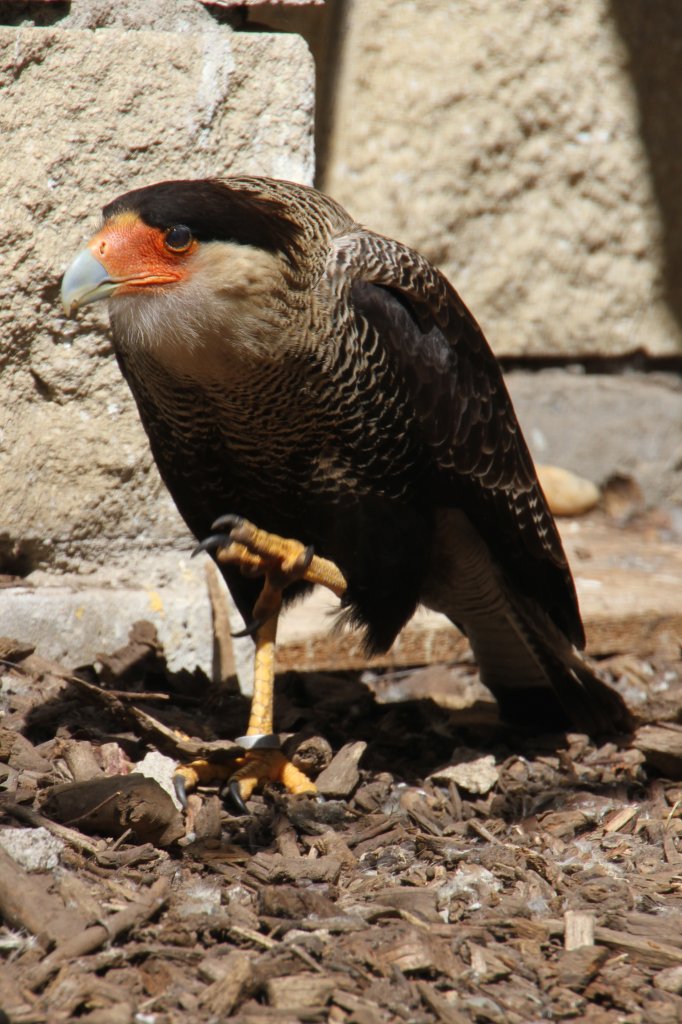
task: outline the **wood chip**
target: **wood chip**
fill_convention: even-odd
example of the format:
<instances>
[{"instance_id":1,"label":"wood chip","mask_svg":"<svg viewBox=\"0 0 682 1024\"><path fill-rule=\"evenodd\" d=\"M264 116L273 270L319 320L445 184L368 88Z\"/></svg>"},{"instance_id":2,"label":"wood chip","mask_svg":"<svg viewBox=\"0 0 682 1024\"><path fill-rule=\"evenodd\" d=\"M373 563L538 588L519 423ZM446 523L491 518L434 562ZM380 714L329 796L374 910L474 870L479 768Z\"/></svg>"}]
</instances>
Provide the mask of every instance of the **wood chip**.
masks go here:
<instances>
[{"instance_id":1,"label":"wood chip","mask_svg":"<svg viewBox=\"0 0 682 1024\"><path fill-rule=\"evenodd\" d=\"M634 937L626 932L599 926L595 926L594 935L595 942L641 958L648 963L656 967L674 966L682 963L682 948L658 941L652 938L644 938ZM563 935L565 930L565 922L547 919L541 923L546 929L548 935ZM659 919L652 922L652 927L656 927Z\"/></svg>"},{"instance_id":2,"label":"wood chip","mask_svg":"<svg viewBox=\"0 0 682 1024\"><path fill-rule=\"evenodd\" d=\"M239 686L237 680L231 631L230 614L226 586L213 560L207 560L205 564L205 573L213 620L214 653L213 662L213 682L217 684L224 690L238 692Z\"/></svg>"},{"instance_id":3,"label":"wood chip","mask_svg":"<svg viewBox=\"0 0 682 1024\"><path fill-rule=\"evenodd\" d=\"M358 765L360 760L366 749L367 745L365 741L356 741L345 744L334 757L328 767L324 769L316 779L316 785L319 792L324 796L336 798L348 798L352 793L358 784L360 776Z\"/></svg>"},{"instance_id":4,"label":"wood chip","mask_svg":"<svg viewBox=\"0 0 682 1024\"><path fill-rule=\"evenodd\" d=\"M275 1008L292 1010L317 1006L321 1007L326 1005L329 1001L337 981L331 976L307 973L293 975L268 979L266 986L266 993L269 1004Z\"/></svg>"},{"instance_id":5,"label":"wood chip","mask_svg":"<svg viewBox=\"0 0 682 1024\"><path fill-rule=\"evenodd\" d=\"M330 855L340 860L346 867L351 869L355 867L357 863L357 857L351 850L343 836L336 832L329 829L314 838L314 846L322 855Z\"/></svg>"},{"instance_id":6,"label":"wood chip","mask_svg":"<svg viewBox=\"0 0 682 1024\"><path fill-rule=\"evenodd\" d=\"M218 1017L225 1017L229 1016L248 990L253 980L253 970L251 957L245 952L237 950L212 962L211 966L216 977L212 984L205 988L199 998L199 1005Z\"/></svg>"},{"instance_id":7,"label":"wood chip","mask_svg":"<svg viewBox=\"0 0 682 1024\"><path fill-rule=\"evenodd\" d=\"M102 777L85 782L69 783L53 787L48 792L42 805L45 814L58 820L101 835L117 837L130 830L139 843L150 842L160 846L170 845L186 834L182 818L169 795L154 781L136 772L129 775Z\"/></svg>"},{"instance_id":8,"label":"wood chip","mask_svg":"<svg viewBox=\"0 0 682 1024\"><path fill-rule=\"evenodd\" d=\"M106 919L104 923L93 926L82 931L72 926L71 937L59 945L32 973L31 988L35 990L41 987L58 969L64 963L92 952L99 948L107 942L112 941L135 926L153 917L166 903L170 890L170 880L164 877L157 880L152 886L144 900L134 903Z\"/></svg>"},{"instance_id":9,"label":"wood chip","mask_svg":"<svg viewBox=\"0 0 682 1024\"><path fill-rule=\"evenodd\" d=\"M671 722L657 725L644 725L637 730L632 744L645 755L646 763L651 765L668 777L675 780L682 779L682 726Z\"/></svg>"},{"instance_id":10,"label":"wood chip","mask_svg":"<svg viewBox=\"0 0 682 1024\"><path fill-rule=\"evenodd\" d=\"M400 887L396 887L390 891L376 894L374 898L377 905L392 908L399 911L406 911L422 923L443 924L442 919L437 909L437 892L432 889L415 889Z\"/></svg>"},{"instance_id":11,"label":"wood chip","mask_svg":"<svg viewBox=\"0 0 682 1024\"><path fill-rule=\"evenodd\" d=\"M264 885L259 891L259 914L279 918L298 919L306 917L314 917L320 919L336 916L339 910L334 903L321 893L288 885Z\"/></svg>"},{"instance_id":12,"label":"wood chip","mask_svg":"<svg viewBox=\"0 0 682 1024\"><path fill-rule=\"evenodd\" d=\"M78 740L66 740L61 742L54 753L63 758L75 782L90 780L103 774L102 769L98 761L92 744L86 741Z\"/></svg>"},{"instance_id":13,"label":"wood chip","mask_svg":"<svg viewBox=\"0 0 682 1024\"><path fill-rule=\"evenodd\" d=\"M637 815L639 808L632 806L628 806L615 811L604 820L603 826L605 833L613 833L619 831L626 825Z\"/></svg>"},{"instance_id":14,"label":"wood chip","mask_svg":"<svg viewBox=\"0 0 682 1024\"><path fill-rule=\"evenodd\" d=\"M609 956L609 951L605 947L587 946L581 946L570 951L564 952L560 957L557 964L557 974L559 982L576 991L583 991L587 986L597 975L600 969Z\"/></svg>"},{"instance_id":15,"label":"wood chip","mask_svg":"<svg viewBox=\"0 0 682 1024\"><path fill-rule=\"evenodd\" d=\"M248 872L252 878L262 884L272 884L305 880L312 882L326 882L337 883L342 866L341 861L331 856L325 856L314 859L284 857L279 854L269 854L261 853L254 856L249 863Z\"/></svg>"},{"instance_id":16,"label":"wood chip","mask_svg":"<svg viewBox=\"0 0 682 1024\"><path fill-rule=\"evenodd\" d=\"M33 875L18 866L7 851L0 846L0 919L11 927L24 930L36 937L40 945L45 949L81 930L86 921L78 912L67 911L61 899L49 891L50 875Z\"/></svg>"},{"instance_id":17,"label":"wood chip","mask_svg":"<svg viewBox=\"0 0 682 1024\"><path fill-rule=\"evenodd\" d=\"M594 938L595 920L593 914L570 910L565 912L564 919L565 924L564 939L564 945L567 952L585 946L594 946Z\"/></svg>"},{"instance_id":18,"label":"wood chip","mask_svg":"<svg viewBox=\"0 0 682 1024\"><path fill-rule=\"evenodd\" d=\"M402 930L400 935L395 941L382 946L378 954L379 962L390 969L394 968L405 974L427 971L434 968L433 953L430 944L423 933L415 929Z\"/></svg>"},{"instance_id":19,"label":"wood chip","mask_svg":"<svg viewBox=\"0 0 682 1024\"><path fill-rule=\"evenodd\" d=\"M469 1018L460 1013L455 1007L448 1003L446 999L436 993L434 986L423 981L417 982L417 988L425 1005L435 1013L437 1020L443 1024L468 1024Z\"/></svg>"},{"instance_id":20,"label":"wood chip","mask_svg":"<svg viewBox=\"0 0 682 1024\"><path fill-rule=\"evenodd\" d=\"M24 643L15 639L3 636L0 636L0 662L16 664L33 653L35 649L35 645Z\"/></svg>"}]
</instances>

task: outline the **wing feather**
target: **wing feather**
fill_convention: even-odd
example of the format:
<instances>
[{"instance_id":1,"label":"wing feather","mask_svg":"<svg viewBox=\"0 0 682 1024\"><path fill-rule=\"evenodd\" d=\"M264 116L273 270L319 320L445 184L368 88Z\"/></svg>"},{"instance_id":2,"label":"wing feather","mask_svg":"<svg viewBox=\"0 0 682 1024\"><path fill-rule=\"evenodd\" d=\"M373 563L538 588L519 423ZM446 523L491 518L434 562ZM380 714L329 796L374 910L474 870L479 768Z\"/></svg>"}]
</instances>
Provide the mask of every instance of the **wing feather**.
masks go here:
<instances>
[{"instance_id":1,"label":"wing feather","mask_svg":"<svg viewBox=\"0 0 682 1024\"><path fill-rule=\"evenodd\" d=\"M574 584L559 535L536 474L497 361L478 324L448 281L426 259L399 243L363 230L338 240L335 253L339 281L351 279L351 297L356 313L368 322L399 368L427 444L438 468L438 499L443 505L462 508L483 536L512 586L539 603L576 646L584 647L584 636Z\"/></svg>"}]
</instances>

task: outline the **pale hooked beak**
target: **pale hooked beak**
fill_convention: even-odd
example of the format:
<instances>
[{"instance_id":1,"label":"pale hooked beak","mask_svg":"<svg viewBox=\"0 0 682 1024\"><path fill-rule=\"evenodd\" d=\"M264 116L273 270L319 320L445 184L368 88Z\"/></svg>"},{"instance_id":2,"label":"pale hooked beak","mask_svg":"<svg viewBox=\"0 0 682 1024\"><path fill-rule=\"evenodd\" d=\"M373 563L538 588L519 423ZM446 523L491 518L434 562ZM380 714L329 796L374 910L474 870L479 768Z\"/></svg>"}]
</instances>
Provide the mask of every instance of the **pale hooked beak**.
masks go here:
<instances>
[{"instance_id":1,"label":"pale hooked beak","mask_svg":"<svg viewBox=\"0 0 682 1024\"><path fill-rule=\"evenodd\" d=\"M112 279L102 263L86 248L77 255L69 266L62 280L61 289L61 298L64 311L67 316L72 316L79 307L109 297L121 282Z\"/></svg>"}]
</instances>

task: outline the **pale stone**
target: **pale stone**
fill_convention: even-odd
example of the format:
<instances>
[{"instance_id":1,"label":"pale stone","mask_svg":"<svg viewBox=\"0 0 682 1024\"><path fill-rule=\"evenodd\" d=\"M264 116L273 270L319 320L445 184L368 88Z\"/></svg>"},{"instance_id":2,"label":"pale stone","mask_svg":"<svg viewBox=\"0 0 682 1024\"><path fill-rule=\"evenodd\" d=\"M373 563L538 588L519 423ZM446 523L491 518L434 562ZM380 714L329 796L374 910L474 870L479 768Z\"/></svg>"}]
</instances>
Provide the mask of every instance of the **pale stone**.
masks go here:
<instances>
[{"instance_id":1,"label":"pale stone","mask_svg":"<svg viewBox=\"0 0 682 1024\"><path fill-rule=\"evenodd\" d=\"M485 755L485 756L442 767L436 770L430 777L436 781L447 782L451 781L470 794L485 795L496 785L499 778L499 773L493 755Z\"/></svg>"},{"instance_id":2,"label":"pale stone","mask_svg":"<svg viewBox=\"0 0 682 1024\"><path fill-rule=\"evenodd\" d=\"M351 0L338 82L335 125L324 187L366 225L417 247L443 268L481 323L498 355L566 356L627 353L641 348L654 355L679 354L682 344L680 328L665 300L665 288L672 289L678 310L682 304L680 279L670 272L664 282L663 226L659 211L659 189L645 147L627 54L610 0L517 0L446 4L438 0ZM668 203L680 202L669 187ZM674 136L680 121L665 129Z\"/></svg>"},{"instance_id":3,"label":"pale stone","mask_svg":"<svg viewBox=\"0 0 682 1024\"><path fill-rule=\"evenodd\" d=\"M676 965L659 971L654 977L653 982L654 987L662 991L682 994L682 965Z\"/></svg>"},{"instance_id":4,"label":"pale stone","mask_svg":"<svg viewBox=\"0 0 682 1024\"><path fill-rule=\"evenodd\" d=\"M0 618L7 635L26 637L26 642L34 644L43 656L73 667L94 662L100 654L111 652L127 644L130 626L136 621L147 620L156 628L170 671L199 668L211 678L213 671L213 635L210 609L207 597L203 561L207 556L192 560L177 553L145 557L133 548L127 565L123 563L109 569L105 581L103 572L86 576L37 572L32 575L27 585L0 589ZM251 671L253 642L247 637L245 641L235 641L235 662L240 678L248 679ZM240 621L235 618L233 629Z\"/></svg>"},{"instance_id":5,"label":"pale stone","mask_svg":"<svg viewBox=\"0 0 682 1024\"><path fill-rule=\"evenodd\" d=\"M485 867L475 864L461 864L453 876L438 889L438 903L442 905L453 896L463 894L472 895L480 899L489 898L490 894L499 891L502 886L500 881Z\"/></svg>"},{"instance_id":6,"label":"pale stone","mask_svg":"<svg viewBox=\"0 0 682 1024\"><path fill-rule=\"evenodd\" d=\"M65 846L64 842L43 827L31 828L25 828L3 827L0 831L0 844L13 859L18 864L29 872L40 871L52 871L58 866L60 855Z\"/></svg>"},{"instance_id":7,"label":"pale stone","mask_svg":"<svg viewBox=\"0 0 682 1024\"><path fill-rule=\"evenodd\" d=\"M581 516L595 507L600 497L600 490L592 481L570 471L554 465L536 464L538 477L551 511L556 516Z\"/></svg>"},{"instance_id":8,"label":"pale stone","mask_svg":"<svg viewBox=\"0 0 682 1024\"><path fill-rule=\"evenodd\" d=\"M176 911L181 918L193 917L197 915L215 915L221 912L222 887L219 880L207 879L199 879L188 884L183 890Z\"/></svg>"},{"instance_id":9,"label":"pale stone","mask_svg":"<svg viewBox=\"0 0 682 1024\"><path fill-rule=\"evenodd\" d=\"M117 0L116 4L108 0L77 0L72 6L67 16L60 22L60 26L72 28L88 28L119 27L133 30L148 29L159 31L186 32L203 28L209 31L216 26L208 13L196 0Z\"/></svg>"},{"instance_id":10,"label":"pale stone","mask_svg":"<svg viewBox=\"0 0 682 1024\"><path fill-rule=\"evenodd\" d=\"M152 779L169 795L178 810L182 811L183 807L177 795L173 781L177 768L177 761L155 750L147 753L142 760L138 761L133 767L133 771L141 774L147 778Z\"/></svg>"}]
</instances>

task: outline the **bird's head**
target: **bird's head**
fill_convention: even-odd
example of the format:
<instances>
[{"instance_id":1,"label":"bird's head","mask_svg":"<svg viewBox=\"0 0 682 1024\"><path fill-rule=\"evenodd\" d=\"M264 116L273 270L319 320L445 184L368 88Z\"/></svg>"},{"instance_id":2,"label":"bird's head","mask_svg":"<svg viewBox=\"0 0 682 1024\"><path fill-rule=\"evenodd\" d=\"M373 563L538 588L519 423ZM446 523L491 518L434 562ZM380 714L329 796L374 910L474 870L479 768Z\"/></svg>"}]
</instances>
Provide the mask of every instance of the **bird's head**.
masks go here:
<instances>
[{"instance_id":1,"label":"bird's head","mask_svg":"<svg viewBox=\"0 0 682 1024\"><path fill-rule=\"evenodd\" d=\"M168 181L125 193L103 209L103 225L68 267L62 282L62 300L66 315L73 315L82 306L107 298L116 342L125 348L148 344L158 350L164 339L182 346L225 335L226 326L246 342L262 333L275 315L277 305L306 270L306 222L300 215L310 189L277 181L244 178Z\"/></svg>"}]
</instances>

